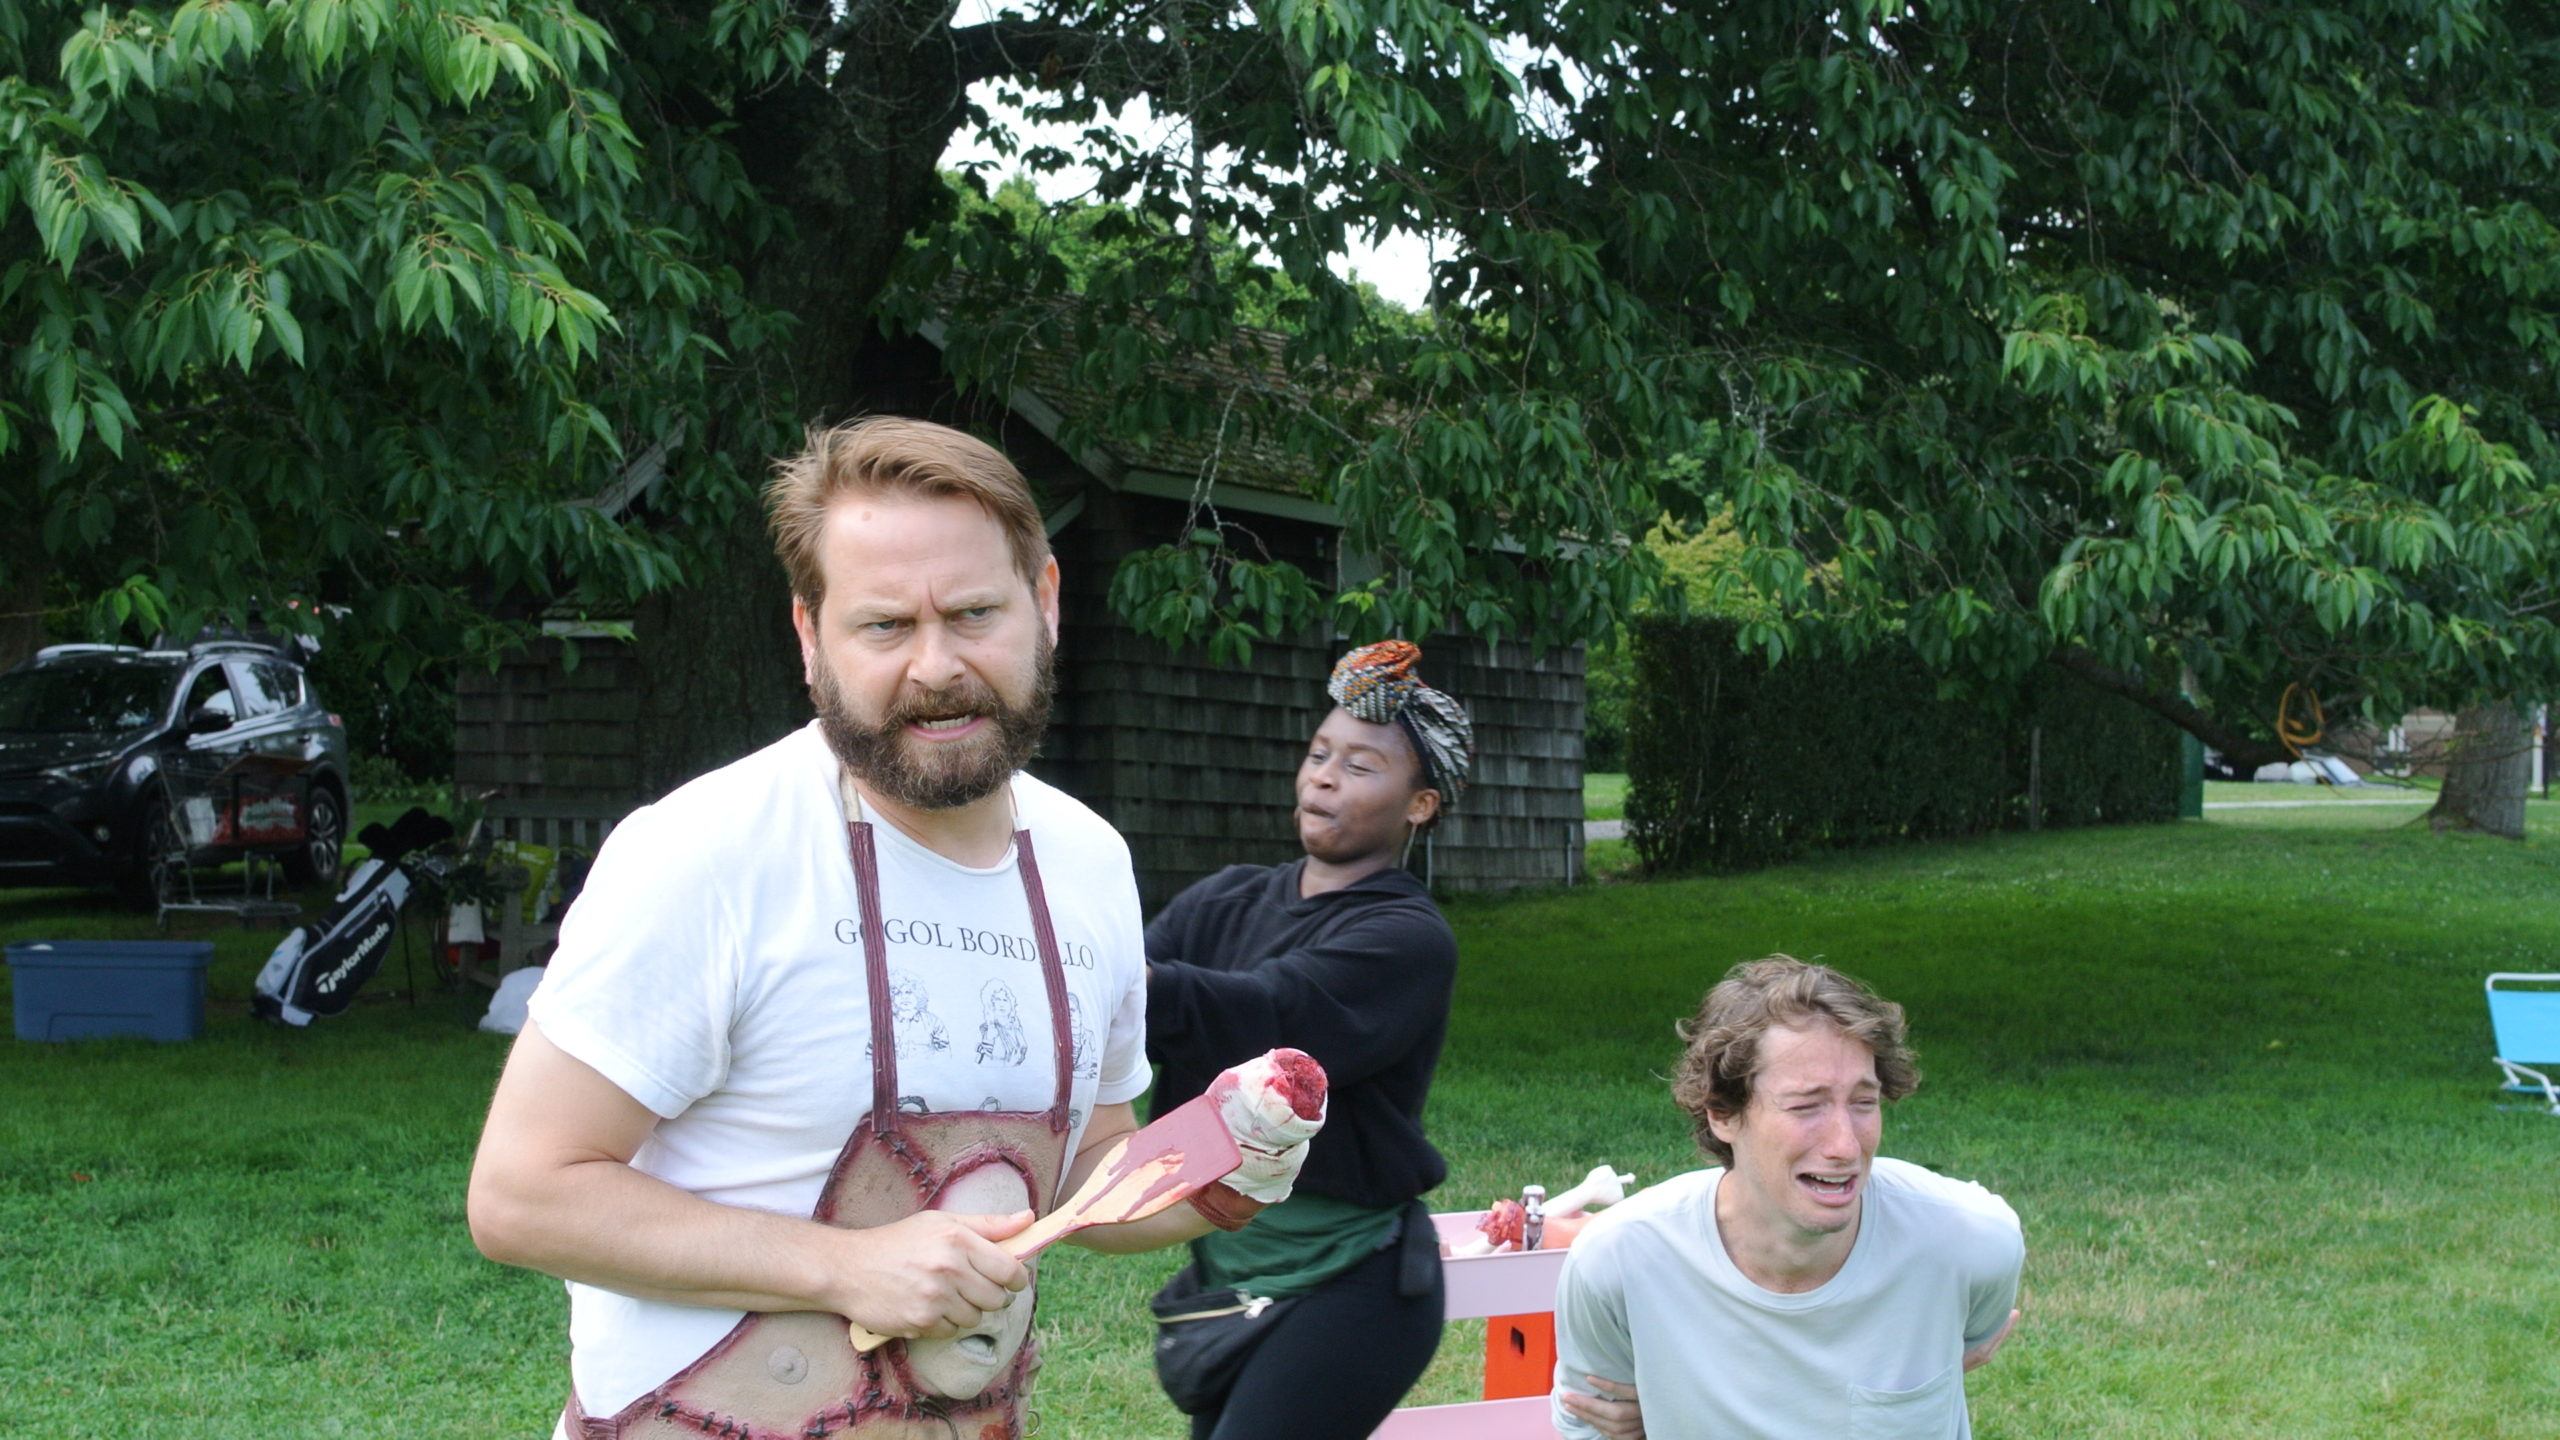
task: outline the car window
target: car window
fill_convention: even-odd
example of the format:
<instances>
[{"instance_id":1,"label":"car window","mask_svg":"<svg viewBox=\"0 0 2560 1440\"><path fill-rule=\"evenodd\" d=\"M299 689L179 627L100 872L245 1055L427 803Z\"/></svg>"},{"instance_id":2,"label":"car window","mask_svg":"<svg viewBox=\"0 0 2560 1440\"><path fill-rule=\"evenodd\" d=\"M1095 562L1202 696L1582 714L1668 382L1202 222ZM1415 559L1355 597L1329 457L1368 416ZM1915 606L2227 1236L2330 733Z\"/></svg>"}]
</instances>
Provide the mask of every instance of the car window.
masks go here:
<instances>
[{"instance_id":1,"label":"car window","mask_svg":"<svg viewBox=\"0 0 2560 1440\"><path fill-rule=\"evenodd\" d=\"M117 736L159 725L174 677L170 665L54 665L0 673L0 732Z\"/></svg>"},{"instance_id":2,"label":"car window","mask_svg":"<svg viewBox=\"0 0 2560 1440\"><path fill-rule=\"evenodd\" d=\"M253 717L276 713L289 708L298 701L298 677L288 667L272 662L254 662L236 667L240 678L244 714Z\"/></svg>"},{"instance_id":3,"label":"car window","mask_svg":"<svg viewBox=\"0 0 2560 1440\"><path fill-rule=\"evenodd\" d=\"M199 673L191 687L182 713L191 717L198 709L208 708L225 717L237 719L240 711L223 666L216 664Z\"/></svg>"}]
</instances>

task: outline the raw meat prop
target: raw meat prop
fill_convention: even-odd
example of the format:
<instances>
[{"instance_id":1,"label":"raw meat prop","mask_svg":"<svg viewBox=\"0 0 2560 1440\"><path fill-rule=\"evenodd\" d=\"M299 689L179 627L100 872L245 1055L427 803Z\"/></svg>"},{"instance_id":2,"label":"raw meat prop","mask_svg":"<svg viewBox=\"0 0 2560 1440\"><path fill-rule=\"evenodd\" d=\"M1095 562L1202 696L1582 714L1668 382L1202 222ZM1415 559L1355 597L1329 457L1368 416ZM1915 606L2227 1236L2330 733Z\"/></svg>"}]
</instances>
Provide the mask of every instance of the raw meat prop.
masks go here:
<instances>
[{"instance_id":1,"label":"raw meat prop","mask_svg":"<svg viewBox=\"0 0 2560 1440\"><path fill-rule=\"evenodd\" d=\"M1325 1117L1329 1082L1320 1064L1304 1052L1284 1047L1222 1072L1210 1082L1203 1096L1216 1101L1244 1158L1234 1174L1192 1196L1193 1207L1223 1230L1238 1230L1266 1205L1287 1198L1303 1158L1305 1142L1320 1130Z\"/></svg>"},{"instance_id":2,"label":"raw meat prop","mask_svg":"<svg viewBox=\"0 0 2560 1440\"><path fill-rule=\"evenodd\" d=\"M1244 1146L1261 1144L1264 1136L1301 1129L1310 1136L1321 1123L1326 1081L1321 1067L1300 1052L1282 1050L1226 1072L1205 1092L1113 1145L1080 1188L1055 1209L999 1244L1023 1261L1077 1229L1144 1219L1209 1189L1227 1189L1221 1182L1245 1163ZM1240 1142L1230 1108L1240 1098L1253 1108L1257 1125ZM855 1349L868 1352L887 1340L857 1323L848 1328ZM1275 1123L1263 1112L1275 1104L1289 1120Z\"/></svg>"},{"instance_id":3,"label":"raw meat prop","mask_svg":"<svg viewBox=\"0 0 2560 1440\"><path fill-rule=\"evenodd\" d=\"M1528 1239L1529 1213L1522 1201L1504 1200L1495 1203L1477 1227L1481 1238L1448 1247L1446 1253L1454 1259L1533 1249L1566 1249L1589 1219L1588 1210L1622 1201L1637 1179L1632 1173L1618 1172L1606 1164L1594 1168L1581 1183L1541 1203L1541 1232L1534 1243ZM1526 1191L1540 1191L1542 1187L1530 1186Z\"/></svg>"}]
</instances>

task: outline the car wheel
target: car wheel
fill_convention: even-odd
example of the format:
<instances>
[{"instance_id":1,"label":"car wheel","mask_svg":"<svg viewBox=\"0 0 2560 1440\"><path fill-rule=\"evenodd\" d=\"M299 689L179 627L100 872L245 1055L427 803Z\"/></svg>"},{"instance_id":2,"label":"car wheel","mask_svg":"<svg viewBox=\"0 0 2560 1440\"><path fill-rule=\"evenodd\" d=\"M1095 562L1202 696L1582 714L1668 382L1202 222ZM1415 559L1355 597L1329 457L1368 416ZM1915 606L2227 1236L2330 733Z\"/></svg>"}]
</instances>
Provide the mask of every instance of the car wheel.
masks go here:
<instances>
[{"instance_id":1,"label":"car wheel","mask_svg":"<svg viewBox=\"0 0 2560 1440\"><path fill-rule=\"evenodd\" d=\"M334 787L324 784L313 788L308 803L304 842L282 858L287 879L297 886L334 885L339 877L347 831L345 801Z\"/></svg>"},{"instance_id":2,"label":"car wheel","mask_svg":"<svg viewBox=\"0 0 2560 1440\"><path fill-rule=\"evenodd\" d=\"M189 857L164 793L154 791L137 807L141 820L131 862L118 887L129 904L144 911L154 911L179 889L189 864Z\"/></svg>"}]
</instances>

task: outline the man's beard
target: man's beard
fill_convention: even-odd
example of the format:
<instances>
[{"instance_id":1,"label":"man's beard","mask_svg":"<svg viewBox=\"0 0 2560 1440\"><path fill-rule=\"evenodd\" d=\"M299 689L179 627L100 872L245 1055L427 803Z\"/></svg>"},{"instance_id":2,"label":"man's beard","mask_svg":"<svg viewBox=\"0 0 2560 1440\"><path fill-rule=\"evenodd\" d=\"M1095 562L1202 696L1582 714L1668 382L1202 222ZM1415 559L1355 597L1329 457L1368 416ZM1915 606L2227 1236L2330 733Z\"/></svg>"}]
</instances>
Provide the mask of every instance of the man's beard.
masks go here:
<instances>
[{"instance_id":1,"label":"man's beard","mask_svg":"<svg viewBox=\"0 0 2560 1440\"><path fill-rule=\"evenodd\" d=\"M831 749L859 782L883 798L914 809L941 810L968 805L995 792L1036 753L1050 713L1054 683L1054 646L1044 631L1037 640L1030 697L1018 707L1008 704L993 688L972 676L949 690L922 691L903 686L878 724L866 725L854 714L823 654L816 657L810 691L822 731ZM963 715L983 715L992 723L985 732L964 742L918 742L905 733L908 723Z\"/></svg>"}]
</instances>

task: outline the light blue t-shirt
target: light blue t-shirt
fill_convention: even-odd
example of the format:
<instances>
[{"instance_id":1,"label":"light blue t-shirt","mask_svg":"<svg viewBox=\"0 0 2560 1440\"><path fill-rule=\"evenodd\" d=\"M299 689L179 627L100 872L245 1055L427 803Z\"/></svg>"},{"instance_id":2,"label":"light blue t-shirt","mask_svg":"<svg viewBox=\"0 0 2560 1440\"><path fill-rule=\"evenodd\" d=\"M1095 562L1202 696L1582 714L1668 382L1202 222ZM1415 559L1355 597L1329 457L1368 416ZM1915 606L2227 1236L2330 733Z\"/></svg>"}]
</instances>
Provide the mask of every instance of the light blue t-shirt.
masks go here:
<instances>
[{"instance_id":1,"label":"light blue t-shirt","mask_svg":"<svg viewBox=\"0 0 2560 1440\"><path fill-rule=\"evenodd\" d=\"M1589 1395L1588 1375L1635 1382L1649 1440L1969 1440L1961 1364L1963 1351L2000 1331L2015 1303L2024 1253L2020 1222L2006 1202L1977 1184L1945 1178L1916 1165L1881 1157L1873 1162L1856 1242L1839 1272L1812 1292L1779 1295L1744 1277L1726 1251L1714 1216L1722 1168L1692 1172L1646 1189L1597 1216L1575 1241L1560 1279L1557 1304L1558 1385ZM1554 1426L1566 1440L1588 1440L1599 1433L1554 1404Z\"/></svg>"}]
</instances>

